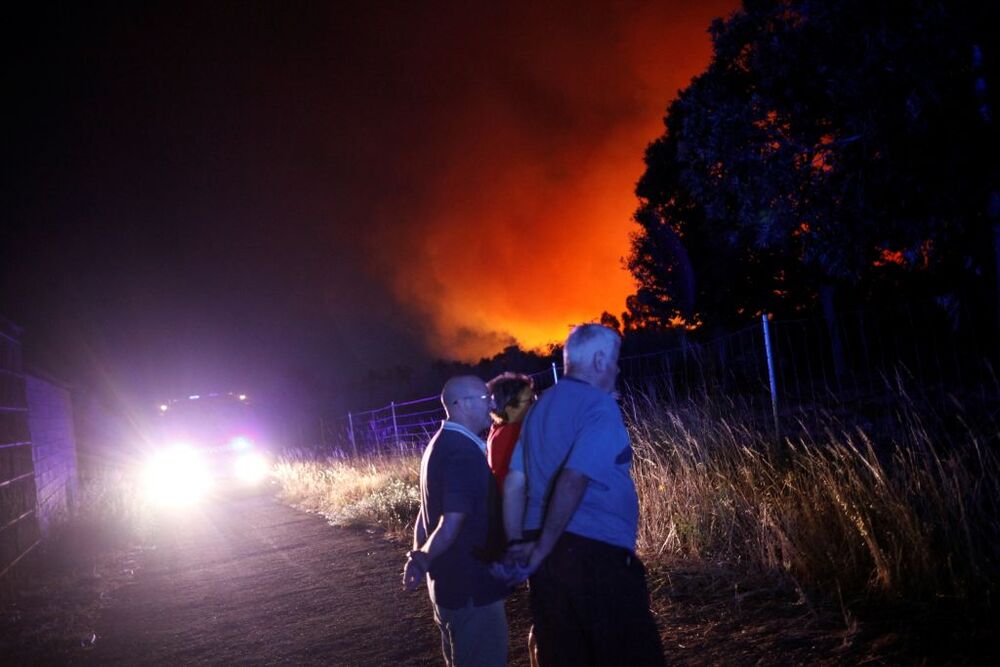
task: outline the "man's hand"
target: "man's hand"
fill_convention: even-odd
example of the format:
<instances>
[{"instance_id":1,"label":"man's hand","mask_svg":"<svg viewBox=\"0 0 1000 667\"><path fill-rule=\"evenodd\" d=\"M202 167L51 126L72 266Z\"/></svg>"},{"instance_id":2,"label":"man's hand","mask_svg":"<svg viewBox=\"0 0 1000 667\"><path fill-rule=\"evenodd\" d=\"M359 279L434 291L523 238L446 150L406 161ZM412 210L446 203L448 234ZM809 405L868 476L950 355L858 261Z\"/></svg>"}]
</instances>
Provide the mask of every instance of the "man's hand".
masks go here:
<instances>
[{"instance_id":1,"label":"man's hand","mask_svg":"<svg viewBox=\"0 0 1000 667\"><path fill-rule=\"evenodd\" d=\"M535 542L519 542L509 546L502 560L493 564L490 569L492 576L503 581L508 587L514 587L527 580L534 571L528 569L529 558L535 547Z\"/></svg>"},{"instance_id":2,"label":"man's hand","mask_svg":"<svg viewBox=\"0 0 1000 667\"><path fill-rule=\"evenodd\" d=\"M408 556L402 575L403 584L405 591L414 591L418 588L426 573L429 565L429 560L426 553L422 551L411 551Z\"/></svg>"},{"instance_id":3,"label":"man's hand","mask_svg":"<svg viewBox=\"0 0 1000 667\"><path fill-rule=\"evenodd\" d=\"M537 542L532 543L532 547L524 567L529 574L533 574L538 568L551 551L551 548L547 548L542 544Z\"/></svg>"},{"instance_id":4,"label":"man's hand","mask_svg":"<svg viewBox=\"0 0 1000 667\"><path fill-rule=\"evenodd\" d=\"M527 566L529 559L535 548L537 542L531 541L518 541L508 547L504 557L505 562L509 561L523 568Z\"/></svg>"}]
</instances>

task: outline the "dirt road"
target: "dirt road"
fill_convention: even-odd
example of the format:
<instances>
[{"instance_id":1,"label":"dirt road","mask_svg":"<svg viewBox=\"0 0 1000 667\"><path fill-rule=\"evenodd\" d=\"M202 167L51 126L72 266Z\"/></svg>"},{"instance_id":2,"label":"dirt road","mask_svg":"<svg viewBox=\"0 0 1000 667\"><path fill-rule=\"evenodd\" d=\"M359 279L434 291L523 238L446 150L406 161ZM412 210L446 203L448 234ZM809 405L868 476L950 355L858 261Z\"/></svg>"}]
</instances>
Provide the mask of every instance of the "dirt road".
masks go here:
<instances>
[{"instance_id":1,"label":"dirt road","mask_svg":"<svg viewBox=\"0 0 1000 667\"><path fill-rule=\"evenodd\" d=\"M133 584L119 589L98 623L94 647L72 659L80 664L211 664L440 665L438 638L425 588L413 594L403 593L397 573L402 565L401 547L366 531L331 527L324 519L289 508L268 497L259 496L216 504L201 512L162 519L155 532L155 548L145 552Z\"/></svg>"},{"instance_id":2,"label":"dirt road","mask_svg":"<svg viewBox=\"0 0 1000 667\"><path fill-rule=\"evenodd\" d=\"M54 578L62 584L41 586L0 617L0 664L144 665L441 665L438 638L425 588L411 594L402 592L399 577L404 547L368 530L332 527L322 517L292 509L267 496L224 500L183 516L162 517L141 550L132 547L116 556L93 559L77 555L87 565L73 568L74 575ZM668 665L816 665L944 663L979 664L983 648L994 653L983 632L964 631L958 642L935 623L932 631L900 633L897 624L863 622L834 608L818 608L787 587L701 564L689 569L676 565L649 574ZM508 600L511 666L526 666L527 610L523 590ZM76 609L96 610L81 615Z\"/></svg>"}]
</instances>

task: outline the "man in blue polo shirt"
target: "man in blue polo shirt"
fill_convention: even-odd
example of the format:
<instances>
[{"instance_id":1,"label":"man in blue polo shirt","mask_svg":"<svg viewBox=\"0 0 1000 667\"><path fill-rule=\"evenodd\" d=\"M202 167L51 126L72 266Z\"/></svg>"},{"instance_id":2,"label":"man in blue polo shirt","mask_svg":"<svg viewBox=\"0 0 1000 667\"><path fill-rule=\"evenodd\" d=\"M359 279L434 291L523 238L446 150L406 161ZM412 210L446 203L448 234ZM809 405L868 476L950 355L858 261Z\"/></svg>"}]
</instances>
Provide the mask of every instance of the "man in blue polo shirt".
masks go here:
<instances>
[{"instance_id":1,"label":"man in blue polo shirt","mask_svg":"<svg viewBox=\"0 0 1000 667\"><path fill-rule=\"evenodd\" d=\"M463 666L503 667L506 663L508 638L504 602L508 590L503 582L491 576L489 566L503 554L503 528L497 485L486 458L486 445L479 435L491 425L492 399L483 381L473 375L451 378L442 389L441 399L448 417L426 448L421 461L420 478L421 506L415 524L413 550L409 553L403 574L404 587L412 592L426 575L434 616L442 637L442 648L447 666Z\"/></svg>"},{"instance_id":2,"label":"man in blue polo shirt","mask_svg":"<svg viewBox=\"0 0 1000 667\"><path fill-rule=\"evenodd\" d=\"M574 328L564 346L564 378L539 399L525 419L504 487L504 521L510 547L508 555L524 564L523 575L530 575L530 602L541 665L663 665L663 655L656 625L650 611L644 567L635 555L639 507L631 474L632 446L614 395L621 339L615 331L601 325L589 324Z\"/></svg>"}]
</instances>

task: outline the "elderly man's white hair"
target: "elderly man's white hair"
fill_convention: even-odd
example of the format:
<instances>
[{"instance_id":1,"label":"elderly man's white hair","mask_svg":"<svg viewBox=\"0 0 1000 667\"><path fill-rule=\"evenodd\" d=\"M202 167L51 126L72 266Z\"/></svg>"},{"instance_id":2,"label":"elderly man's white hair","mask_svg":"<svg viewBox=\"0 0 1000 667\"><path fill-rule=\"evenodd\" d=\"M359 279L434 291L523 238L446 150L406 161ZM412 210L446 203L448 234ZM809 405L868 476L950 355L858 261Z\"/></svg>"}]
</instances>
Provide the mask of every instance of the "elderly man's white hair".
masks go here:
<instances>
[{"instance_id":1,"label":"elderly man's white hair","mask_svg":"<svg viewBox=\"0 0 1000 667\"><path fill-rule=\"evenodd\" d=\"M563 352L564 367L568 373L574 368L582 367L590 363L596 351L602 350L609 354L614 350L615 345L620 342L620 335L611 328L600 324L591 323L576 326L569 335L566 341Z\"/></svg>"}]
</instances>

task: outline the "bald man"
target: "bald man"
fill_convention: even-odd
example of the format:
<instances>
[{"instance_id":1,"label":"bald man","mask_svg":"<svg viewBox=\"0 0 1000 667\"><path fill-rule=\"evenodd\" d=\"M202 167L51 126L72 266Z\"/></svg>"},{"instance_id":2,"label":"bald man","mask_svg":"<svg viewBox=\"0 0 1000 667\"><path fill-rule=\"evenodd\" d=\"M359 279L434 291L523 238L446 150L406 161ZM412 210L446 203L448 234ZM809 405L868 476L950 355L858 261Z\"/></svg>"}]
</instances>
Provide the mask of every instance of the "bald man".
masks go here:
<instances>
[{"instance_id":1,"label":"bald man","mask_svg":"<svg viewBox=\"0 0 1000 667\"><path fill-rule=\"evenodd\" d=\"M444 386L440 397L448 416L423 453L420 472L421 506L415 524L413 550L409 553L403 574L404 588L409 591L416 590L421 580L426 578L436 621L441 633L445 663L450 666L504 666L507 658L507 625L503 599L508 591L507 585L490 574L489 565L502 556L504 548L503 525L497 485L486 458L486 445L480 436L491 424L490 412L493 402L484 381L472 375L451 378Z\"/></svg>"}]
</instances>

